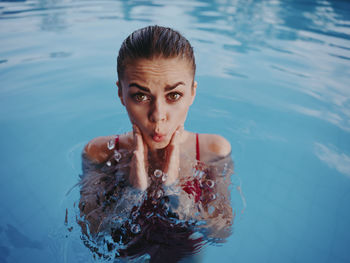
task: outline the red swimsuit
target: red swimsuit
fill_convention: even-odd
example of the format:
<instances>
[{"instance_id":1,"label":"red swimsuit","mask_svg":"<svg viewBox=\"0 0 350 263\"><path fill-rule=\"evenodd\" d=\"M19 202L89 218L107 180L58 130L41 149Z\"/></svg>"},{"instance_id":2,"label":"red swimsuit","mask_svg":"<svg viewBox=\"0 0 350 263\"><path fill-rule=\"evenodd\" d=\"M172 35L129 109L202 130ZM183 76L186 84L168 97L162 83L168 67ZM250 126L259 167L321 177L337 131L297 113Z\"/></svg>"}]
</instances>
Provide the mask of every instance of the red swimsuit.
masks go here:
<instances>
[{"instance_id":1,"label":"red swimsuit","mask_svg":"<svg viewBox=\"0 0 350 263\"><path fill-rule=\"evenodd\" d=\"M182 189L187 193L190 195L193 195L194 198L196 203L199 201L202 194L202 190L198 179L196 177L195 179L185 182L187 183L182 184ZM197 170L201 170L200 159L199 139L198 137L199 137L198 133L196 133L196 160L197 162L195 168Z\"/></svg>"},{"instance_id":2,"label":"red swimsuit","mask_svg":"<svg viewBox=\"0 0 350 263\"><path fill-rule=\"evenodd\" d=\"M196 177L195 179L188 181L181 185L183 190L190 195L193 195L194 198L196 203L199 202L202 195L202 189L200 185L199 181ZM196 164L195 169L198 170L203 170L202 166L200 162L200 155L199 140L199 136L197 132L196 135ZM117 135L115 139L115 148L118 152L119 150L119 135Z\"/></svg>"}]
</instances>

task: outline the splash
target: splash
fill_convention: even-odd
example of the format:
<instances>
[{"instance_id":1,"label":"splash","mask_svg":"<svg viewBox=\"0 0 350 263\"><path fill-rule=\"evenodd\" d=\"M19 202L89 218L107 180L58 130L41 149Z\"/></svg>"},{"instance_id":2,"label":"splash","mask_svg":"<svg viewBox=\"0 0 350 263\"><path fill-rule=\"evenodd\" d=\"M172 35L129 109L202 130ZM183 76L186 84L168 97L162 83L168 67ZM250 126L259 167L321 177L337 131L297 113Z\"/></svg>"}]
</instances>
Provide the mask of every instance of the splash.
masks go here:
<instances>
[{"instance_id":1,"label":"splash","mask_svg":"<svg viewBox=\"0 0 350 263\"><path fill-rule=\"evenodd\" d=\"M209 164L199 163L187 163L193 169L180 169L180 180L170 186L163 185L168 175L159 169L155 169L150 177L151 182L147 191L140 191L129 185L127 178L130 169L129 164L133 153L125 151L117 151L113 139L106 145L110 150L114 150L114 155L103 165L98 165L91 162L83 156L83 173L79 182L80 190L80 198L78 208L75 212L76 220L81 230L81 238L85 246L90 249L95 257L116 262L134 262L144 262L150 260L154 262L163 262L171 258L173 262L177 262L184 258L196 257L206 245L213 243L218 244L224 243L231 234L234 216L230 202L230 185L233 172L233 164L230 156ZM66 213L65 222L68 228Z\"/></svg>"}]
</instances>

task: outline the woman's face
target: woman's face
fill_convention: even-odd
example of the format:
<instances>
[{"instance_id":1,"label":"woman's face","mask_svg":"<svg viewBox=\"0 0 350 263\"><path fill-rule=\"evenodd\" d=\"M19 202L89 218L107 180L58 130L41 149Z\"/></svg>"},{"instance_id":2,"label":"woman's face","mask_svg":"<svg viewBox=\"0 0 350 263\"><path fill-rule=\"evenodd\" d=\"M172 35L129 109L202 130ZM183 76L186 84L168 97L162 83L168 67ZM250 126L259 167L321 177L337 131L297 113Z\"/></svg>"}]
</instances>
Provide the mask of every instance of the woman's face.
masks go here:
<instances>
[{"instance_id":1,"label":"woman's face","mask_svg":"<svg viewBox=\"0 0 350 263\"><path fill-rule=\"evenodd\" d=\"M141 59L127 66L124 72L123 79L118 82L119 94L122 103L126 108L130 119L132 123L139 127L142 133L144 140L151 149L161 149L166 147L169 143L176 129L185 122L189 108L193 101L195 96L197 83L193 82L193 74L190 64L185 60L177 58L155 58L153 59Z\"/></svg>"}]
</instances>

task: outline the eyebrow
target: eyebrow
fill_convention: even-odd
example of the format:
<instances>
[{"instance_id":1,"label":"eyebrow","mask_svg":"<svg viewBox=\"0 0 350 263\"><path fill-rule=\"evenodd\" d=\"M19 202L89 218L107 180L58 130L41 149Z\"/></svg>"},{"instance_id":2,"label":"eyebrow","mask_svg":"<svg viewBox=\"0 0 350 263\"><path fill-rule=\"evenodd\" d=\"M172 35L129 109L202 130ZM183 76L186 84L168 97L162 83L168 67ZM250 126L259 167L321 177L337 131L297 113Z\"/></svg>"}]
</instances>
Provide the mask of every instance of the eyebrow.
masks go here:
<instances>
[{"instance_id":1,"label":"eyebrow","mask_svg":"<svg viewBox=\"0 0 350 263\"><path fill-rule=\"evenodd\" d=\"M176 88L180 85L185 85L185 83L181 81L179 82L178 82L173 85L167 85L164 89L166 92L172 90ZM149 92L150 94L150 89L146 87L144 87L134 82L129 84L129 88L131 87L135 87L142 90L146 92Z\"/></svg>"},{"instance_id":2,"label":"eyebrow","mask_svg":"<svg viewBox=\"0 0 350 263\"><path fill-rule=\"evenodd\" d=\"M144 91L149 92L151 91L147 88L140 85L136 83L130 83L129 85L129 89L131 87L135 87Z\"/></svg>"}]
</instances>

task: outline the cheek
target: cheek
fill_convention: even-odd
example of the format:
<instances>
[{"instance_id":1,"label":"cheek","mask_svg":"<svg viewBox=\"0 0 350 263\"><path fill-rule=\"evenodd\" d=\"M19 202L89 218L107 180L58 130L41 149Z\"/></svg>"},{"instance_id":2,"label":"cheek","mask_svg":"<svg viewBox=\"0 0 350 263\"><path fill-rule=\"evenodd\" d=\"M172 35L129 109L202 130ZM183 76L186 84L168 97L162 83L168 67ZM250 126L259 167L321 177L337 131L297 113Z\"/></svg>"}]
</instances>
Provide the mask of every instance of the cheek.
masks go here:
<instances>
[{"instance_id":1,"label":"cheek","mask_svg":"<svg viewBox=\"0 0 350 263\"><path fill-rule=\"evenodd\" d=\"M190 107L186 104L182 104L184 105L179 105L172 110L171 113L172 119L175 120L179 122L184 122L186 118L189 108Z\"/></svg>"},{"instance_id":2,"label":"cheek","mask_svg":"<svg viewBox=\"0 0 350 263\"><path fill-rule=\"evenodd\" d=\"M129 117L131 121L137 124L139 124L146 118L145 111L140 109L140 108L133 106L135 105L126 104L126 109L128 113Z\"/></svg>"}]
</instances>

